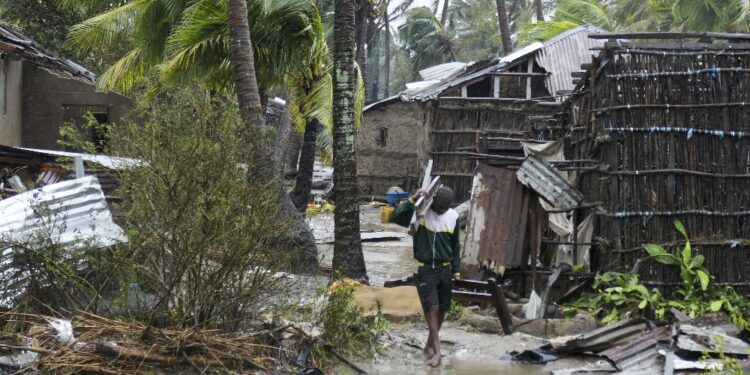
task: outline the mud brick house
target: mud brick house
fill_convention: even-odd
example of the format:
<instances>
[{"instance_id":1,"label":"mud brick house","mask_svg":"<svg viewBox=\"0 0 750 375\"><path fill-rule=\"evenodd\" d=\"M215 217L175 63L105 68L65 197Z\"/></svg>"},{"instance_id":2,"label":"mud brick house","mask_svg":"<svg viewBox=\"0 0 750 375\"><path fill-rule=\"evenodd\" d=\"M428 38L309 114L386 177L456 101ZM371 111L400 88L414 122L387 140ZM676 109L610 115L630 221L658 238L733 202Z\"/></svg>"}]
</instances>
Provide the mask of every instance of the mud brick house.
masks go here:
<instances>
[{"instance_id":1,"label":"mud brick house","mask_svg":"<svg viewBox=\"0 0 750 375\"><path fill-rule=\"evenodd\" d=\"M115 93L98 90L94 83L94 75L76 63L61 58L37 45L34 41L4 23L0 24L0 144L8 146L17 146L47 149L63 149L57 144L60 126L66 122L83 123L85 114L90 111L100 123L114 122L123 117L133 106L129 98Z\"/></svg>"}]
</instances>

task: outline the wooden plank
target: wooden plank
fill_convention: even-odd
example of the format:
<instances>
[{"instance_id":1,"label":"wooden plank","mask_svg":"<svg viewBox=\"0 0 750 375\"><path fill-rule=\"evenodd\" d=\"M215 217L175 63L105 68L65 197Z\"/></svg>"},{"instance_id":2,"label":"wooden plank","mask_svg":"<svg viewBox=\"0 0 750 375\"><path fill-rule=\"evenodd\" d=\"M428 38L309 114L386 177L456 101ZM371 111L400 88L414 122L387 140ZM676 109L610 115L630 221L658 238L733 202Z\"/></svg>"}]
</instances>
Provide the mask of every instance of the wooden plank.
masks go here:
<instances>
[{"instance_id":1,"label":"wooden plank","mask_svg":"<svg viewBox=\"0 0 750 375\"><path fill-rule=\"evenodd\" d=\"M492 303L492 296L488 293L471 292L463 291L452 291L452 299L459 301L471 302L480 303Z\"/></svg>"},{"instance_id":2,"label":"wooden plank","mask_svg":"<svg viewBox=\"0 0 750 375\"><path fill-rule=\"evenodd\" d=\"M495 98L499 98L500 96L500 78L496 76L497 77L493 77L493 97Z\"/></svg>"},{"instance_id":3,"label":"wooden plank","mask_svg":"<svg viewBox=\"0 0 750 375\"><path fill-rule=\"evenodd\" d=\"M487 282L475 280L458 279L453 281L454 285L453 284L454 288L471 289L475 289L479 290L488 291L489 286Z\"/></svg>"},{"instance_id":4,"label":"wooden plank","mask_svg":"<svg viewBox=\"0 0 750 375\"><path fill-rule=\"evenodd\" d=\"M545 77L550 75L550 73L528 72L493 72L489 74L495 76L517 76L521 77L538 76Z\"/></svg>"},{"instance_id":5,"label":"wooden plank","mask_svg":"<svg viewBox=\"0 0 750 375\"><path fill-rule=\"evenodd\" d=\"M531 73L533 73L533 65L534 61L533 57L529 57L527 63L527 71L526 94L526 99L531 99L532 97L532 81Z\"/></svg>"},{"instance_id":6,"label":"wooden plank","mask_svg":"<svg viewBox=\"0 0 750 375\"><path fill-rule=\"evenodd\" d=\"M512 318L506 302L502 286L498 285L494 278L490 278L488 282L494 305L505 334L508 335L513 333L513 327Z\"/></svg>"},{"instance_id":7,"label":"wooden plank","mask_svg":"<svg viewBox=\"0 0 750 375\"><path fill-rule=\"evenodd\" d=\"M596 39L675 39L698 38L716 39L737 40L750 40L750 34L715 32L615 32L611 33L601 33L589 34L589 38Z\"/></svg>"}]
</instances>

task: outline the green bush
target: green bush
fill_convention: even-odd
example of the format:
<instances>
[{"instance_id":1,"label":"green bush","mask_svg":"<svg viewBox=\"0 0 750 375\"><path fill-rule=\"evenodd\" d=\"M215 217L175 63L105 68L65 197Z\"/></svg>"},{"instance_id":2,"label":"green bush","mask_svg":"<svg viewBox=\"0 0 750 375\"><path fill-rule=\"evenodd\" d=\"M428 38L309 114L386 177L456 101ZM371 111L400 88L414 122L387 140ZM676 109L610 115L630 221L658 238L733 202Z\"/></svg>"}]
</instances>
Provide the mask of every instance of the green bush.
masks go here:
<instances>
[{"instance_id":1,"label":"green bush","mask_svg":"<svg viewBox=\"0 0 750 375\"><path fill-rule=\"evenodd\" d=\"M354 287L346 283L340 282L332 287L321 323L323 330L321 337L323 345L329 345L335 350L343 354L359 357L372 357L380 348L379 339L388 327L388 321L377 314L366 317L364 308L354 303ZM326 349L318 347L318 353L323 357L322 352Z\"/></svg>"},{"instance_id":2,"label":"green bush","mask_svg":"<svg viewBox=\"0 0 750 375\"><path fill-rule=\"evenodd\" d=\"M693 318L712 312L722 311L728 314L734 324L741 330L746 331L750 330L748 319L750 315L750 302L738 294L731 286L721 287L712 282L713 278L703 265L705 258L701 255L694 255L686 230L680 220L675 220L675 227L685 239L685 244L681 250L671 254L660 245L648 244L644 246L649 255L648 259L670 266L679 267L682 283L668 299L655 288L649 290L640 283L637 274L609 272L597 275L593 287L595 294L585 295L577 301L565 307L565 316L571 316L581 309L586 310L597 316L601 316L604 323L615 322L629 315L643 316L661 321L667 320L666 312L673 307Z\"/></svg>"}]
</instances>

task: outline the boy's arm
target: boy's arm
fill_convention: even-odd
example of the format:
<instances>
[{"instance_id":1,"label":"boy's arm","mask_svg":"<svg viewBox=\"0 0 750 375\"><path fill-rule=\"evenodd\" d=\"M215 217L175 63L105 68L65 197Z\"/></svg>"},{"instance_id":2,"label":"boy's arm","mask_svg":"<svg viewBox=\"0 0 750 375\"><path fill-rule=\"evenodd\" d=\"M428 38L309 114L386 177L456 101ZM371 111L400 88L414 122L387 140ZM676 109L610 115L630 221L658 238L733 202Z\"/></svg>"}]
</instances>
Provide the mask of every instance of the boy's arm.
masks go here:
<instances>
[{"instance_id":1,"label":"boy's arm","mask_svg":"<svg viewBox=\"0 0 750 375\"><path fill-rule=\"evenodd\" d=\"M400 226L405 227L409 227L414 210L414 202L410 197L408 200L404 201L398 205L393 213L390 221Z\"/></svg>"},{"instance_id":2,"label":"boy's arm","mask_svg":"<svg viewBox=\"0 0 750 375\"><path fill-rule=\"evenodd\" d=\"M424 194L423 190L419 189L407 200L398 205L393 213L391 217L391 222L404 227L409 227L411 223L411 220L415 210L415 202L420 196Z\"/></svg>"},{"instance_id":3,"label":"boy's arm","mask_svg":"<svg viewBox=\"0 0 750 375\"><path fill-rule=\"evenodd\" d=\"M457 219L455 228L451 237L451 244L453 252L452 263L452 273L454 278L460 278L461 259L460 248L460 226Z\"/></svg>"}]
</instances>

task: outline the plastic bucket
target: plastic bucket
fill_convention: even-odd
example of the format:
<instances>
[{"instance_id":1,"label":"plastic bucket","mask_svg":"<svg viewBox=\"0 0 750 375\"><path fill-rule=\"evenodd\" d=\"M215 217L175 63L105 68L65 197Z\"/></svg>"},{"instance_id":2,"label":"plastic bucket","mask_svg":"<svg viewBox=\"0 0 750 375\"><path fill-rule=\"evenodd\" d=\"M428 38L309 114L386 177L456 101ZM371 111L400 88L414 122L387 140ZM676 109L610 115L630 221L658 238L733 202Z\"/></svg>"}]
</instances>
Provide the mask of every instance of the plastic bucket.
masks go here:
<instances>
[{"instance_id":1,"label":"plastic bucket","mask_svg":"<svg viewBox=\"0 0 750 375\"><path fill-rule=\"evenodd\" d=\"M385 194L389 204L394 207L402 200L404 200L408 198L410 193L406 192L387 192Z\"/></svg>"},{"instance_id":2,"label":"plastic bucket","mask_svg":"<svg viewBox=\"0 0 750 375\"><path fill-rule=\"evenodd\" d=\"M389 223L393 213L395 209L393 207L389 206L383 206L381 207L380 208L380 213L381 223Z\"/></svg>"}]
</instances>

